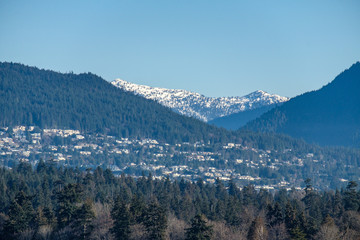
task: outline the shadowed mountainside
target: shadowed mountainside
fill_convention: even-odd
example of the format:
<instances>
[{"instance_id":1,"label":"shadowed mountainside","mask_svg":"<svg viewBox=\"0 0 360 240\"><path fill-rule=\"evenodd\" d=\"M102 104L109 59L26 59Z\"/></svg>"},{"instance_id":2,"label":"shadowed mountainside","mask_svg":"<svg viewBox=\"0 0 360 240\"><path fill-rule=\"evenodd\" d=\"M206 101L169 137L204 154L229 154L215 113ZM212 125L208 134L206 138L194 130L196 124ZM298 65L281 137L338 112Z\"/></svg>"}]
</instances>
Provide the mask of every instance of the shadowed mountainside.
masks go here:
<instances>
[{"instance_id":1,"label":"shadowed mountainside","mask_svg":"<svg viewBox=\"0 0 360 240\"><path fill-rule=\"evenodd\" d=\"M245 128L255 131L284 133L297 138L302 138L309 142L324 145L338 145L359 147L360 145L360 64L358 61L348 69L341 73L330 83L323 87L319 90L306 93L296 97L285 103L281 106L273 109L246 125Z\"/></svg>"}]
</instances>

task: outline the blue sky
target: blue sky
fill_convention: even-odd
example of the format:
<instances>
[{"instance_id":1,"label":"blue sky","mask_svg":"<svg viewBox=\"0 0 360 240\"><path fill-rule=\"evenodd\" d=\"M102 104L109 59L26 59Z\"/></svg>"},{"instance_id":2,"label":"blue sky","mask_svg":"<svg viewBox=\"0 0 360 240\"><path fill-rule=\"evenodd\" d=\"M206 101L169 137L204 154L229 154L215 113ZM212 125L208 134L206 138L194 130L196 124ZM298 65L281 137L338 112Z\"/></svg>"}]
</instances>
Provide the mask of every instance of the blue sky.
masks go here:
<instances>
[{"instance_id":1,"label":"blue sky","mask_svg":"<svg viewBox=\"0 0 360 240\"><path fill-rule=\"evenodd\" d=\"M334 77L360 59L360 1L328 1L262 1L258 0L238 1L185 0L101 1L80 0L72 1L36 1L0 0L0 61L10 61L62 72L92 72L109 81L119 78L136 83L159 87L185 89L198 92L208 96L242 96L258 89L286 96L292 97L307 91L317 89L331 81Z\"/></svg>"}]
</instances>

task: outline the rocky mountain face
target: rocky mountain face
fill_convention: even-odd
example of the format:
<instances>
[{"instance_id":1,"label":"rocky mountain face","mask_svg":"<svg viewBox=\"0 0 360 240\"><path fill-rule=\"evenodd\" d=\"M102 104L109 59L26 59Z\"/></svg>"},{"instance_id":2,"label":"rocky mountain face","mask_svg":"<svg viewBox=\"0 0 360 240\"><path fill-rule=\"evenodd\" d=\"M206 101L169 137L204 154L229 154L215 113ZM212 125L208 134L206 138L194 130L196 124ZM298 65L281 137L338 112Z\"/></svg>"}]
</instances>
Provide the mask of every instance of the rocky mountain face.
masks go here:
<instances>
[{"instance_id":1,"label":"rocky mountain face","mask_svg":"<svg viewBox=\"0 0 360 240\"><path fill-rule=\"evenodd\" d=\"M259 90L242 97L221 97L217 98L211 97L207 97L198 93L182 90L153 87L131 83L120 79L117 79L111 82L115 86L124 90L158 102L163 105L172 109L176 112L181 114L199 119L207 122L213 119L244 111L251 110L270 105L277 104L288 101L289 98L267 93L263 91Z\"/></svg>"}]
</instances>

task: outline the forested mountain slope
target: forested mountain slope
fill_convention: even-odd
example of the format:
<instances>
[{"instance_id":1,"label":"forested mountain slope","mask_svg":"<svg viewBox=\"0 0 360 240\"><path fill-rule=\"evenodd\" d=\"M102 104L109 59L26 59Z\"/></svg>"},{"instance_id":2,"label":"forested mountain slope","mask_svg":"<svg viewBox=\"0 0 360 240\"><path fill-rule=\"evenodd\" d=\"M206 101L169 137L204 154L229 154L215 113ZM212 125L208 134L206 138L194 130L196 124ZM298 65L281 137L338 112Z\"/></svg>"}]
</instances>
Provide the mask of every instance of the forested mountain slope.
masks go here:
<instances>
[{"instance_id":1,"label":"forested mountain slope","mask_svg":"<svg viewBox=\"0 0 360 240\"><path fill-rule=\"evenodd\" d=\"M217 140L220 136L224 138L230 133L191 118L179 115L155 102L122 90L114 86L100 77L90 73L78 74L69 73L65 74L36 68L14 63L0 63L0 125L5 127L19 125L34 125L44 128L65 128L76 129L86 132L100 132L119 136L136 138L149 137L170 142L183 141L200 141Z\"/></svg>"},{"instance_id":2,"label":"forested mountain slope","mask_svg":"<svg viewBox=\"0 0 360 240\"><path fill-rule=\"evenodd\" d=\"M324 145L339 145L360 147L360 96L359 92L360 86L360 63L358 62L339 75L330 83L323 87L319 90L306 93L296 97L285 103L281 106L273 109L265 114L260 118L249 123L245 128L256 131L285 133L297 138L302 138L309 142Z\"/></svg>"}]
</instances>

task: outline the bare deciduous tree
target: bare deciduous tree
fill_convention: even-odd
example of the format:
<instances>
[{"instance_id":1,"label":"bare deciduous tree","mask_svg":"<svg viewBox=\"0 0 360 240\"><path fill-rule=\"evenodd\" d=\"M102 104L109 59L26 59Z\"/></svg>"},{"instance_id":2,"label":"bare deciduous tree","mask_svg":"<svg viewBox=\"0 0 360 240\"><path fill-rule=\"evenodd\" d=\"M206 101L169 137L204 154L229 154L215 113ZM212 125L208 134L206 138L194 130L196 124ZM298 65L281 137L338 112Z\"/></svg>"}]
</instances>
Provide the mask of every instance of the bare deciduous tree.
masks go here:
<instances>
[{"instance_id":1,"label":"bare deciduous tree","mask_svg":"<svg viewBox=\"0 0 360 240\"><path fill-rule=\"evenodd\" d=\"M315 239L318 240L339 240L340 238L340 233L338 227L334 225L328 225L326 224L321 226L318 232L315 236Z\"/></svg>"},{"instance_id":2,"label":"bare deciduous tree","mask_svg":"<svg viewBox=\"0 0 360 240\"><path fill-rule=\"evenodd\" d=\"M97 240L105 240L109 239L109 240L113 239L113 237L110 232L109 230L113 225L113 221L111 217L110 210L110 206L108 205L104 205L100 203L95 203L94 206L95 216L96 216L94 220L92 222L92 226L93 224L94 228L90 237L90 239Z\"/></svg>"},{"instance_id":3,"label":"bare deciduous tree","mask_svg":"<svg viewBox=\"0 0 360 240\"><path fill-rule=\"evenodd\" d=\"M189 228L189 224L188 224L184 221L177 218L172 214L171 213L168 217L168 225L166 234L168 239L173 240L181 240L185 239L185 233L184 229L185 229Z\"/></svg>"},{"instance_id":4,"label":"bare deciduous tree","mask_svg":"<svg viewBox=\"0 0 360 240\"><path fill-rule=\"evenodd\" d=\"M229 226L228 226L223 222L212 222L210 223L213 227L213 239L240 240L245 240L246 238L246 233L241 231L239 228L233 228Z\"/></svg>"},{"instance_id":5,"label":"bare deciduous tree","mask_svg":"<svg viewBox=\"0 0 360 240\"><path fill-rule=\"evenodd\" d=\"M51 239L51 235L53 231L53 228L51 226L47 225L44 225L40 226L37 232L37 239L43 240L47 240Z\"/></svg>"},{"instance_id":6,"label":"bare deciduous tree","mask_svg":"<svg viewBox=\"0 0 360 240\"><path fill-rule=\"evenodd\" d=\"M284 223L282 223L277 225L276 225L272 227L269 227L269 234L268 239L277 240L286 240L290 239L290 237L287 231L286 227Z\"/></svg>"}]
</instances>

